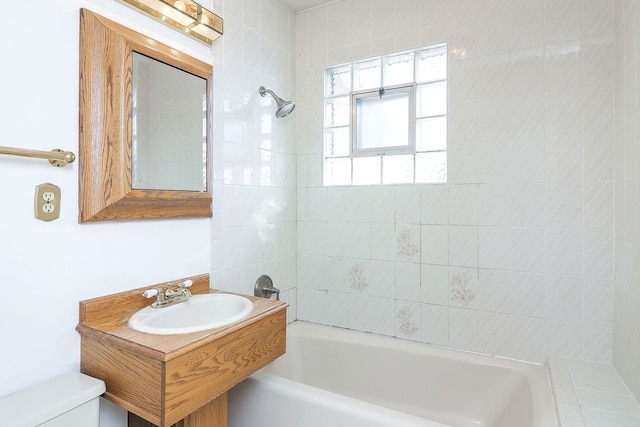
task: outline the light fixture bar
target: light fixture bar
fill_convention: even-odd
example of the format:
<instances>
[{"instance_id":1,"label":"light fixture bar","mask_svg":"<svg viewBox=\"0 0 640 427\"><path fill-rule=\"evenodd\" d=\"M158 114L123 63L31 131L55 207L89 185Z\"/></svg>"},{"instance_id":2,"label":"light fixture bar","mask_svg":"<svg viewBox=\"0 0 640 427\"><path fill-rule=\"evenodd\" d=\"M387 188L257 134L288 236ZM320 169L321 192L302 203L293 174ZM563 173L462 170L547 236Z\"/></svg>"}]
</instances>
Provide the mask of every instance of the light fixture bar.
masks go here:
<instances>
[{"instance_id":1,"label":"light fixture bar","mask_svg":"<svg viewBox=\"0 0 640 427\"><path fill-rule=\"evenodd\" d=\"M208 45L209 45L223 34L223 19L212 12L206 9L196 2L192 0L116 0L118 1L139 10L176 29Z\"/></svg>"}]
</instances>

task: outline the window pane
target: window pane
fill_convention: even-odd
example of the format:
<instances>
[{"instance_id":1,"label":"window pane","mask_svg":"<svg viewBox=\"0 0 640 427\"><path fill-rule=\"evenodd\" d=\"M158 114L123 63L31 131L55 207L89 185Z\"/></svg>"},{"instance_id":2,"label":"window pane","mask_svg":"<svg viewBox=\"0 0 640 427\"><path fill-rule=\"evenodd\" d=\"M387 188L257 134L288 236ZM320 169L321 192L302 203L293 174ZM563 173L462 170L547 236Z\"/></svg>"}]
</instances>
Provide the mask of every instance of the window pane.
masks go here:
<instances>
[{"instance_id":1,"label":"window pane","mask_svg":"<svg viewBox=\"0 0 640 427\"><path fill-rule=\"evenodd\" d=\"M351 65L326 70L325 83L325 96L332 96L349 94L351 90Z\"/></svg>"},{"instance_id":2,"label":"window pane","mask_svg":"<svg viewBox=\"0 0 640 427\"><path fill-rule=\"evenodd\" d=\"M379 88L381 85L381 64L379 59L357 63L354 64L353 71L353 90L356 91L368 89Z\"/></svg>"},{"instance_id":3,"label":"window pane","mask_svg":"<svg viewBox=\"0 0 640 427\"><path fill-rule=\"evenodd\" d=\"M416 151L431 151L446 150L447 146L447 117L436 117L434 118L422 119L417 122Z\"/></svg>"},{"instance_id":4,"label":"window pane","mask_svg":"<svg viewBox=\"0 0 640 427\"><path fill-rule=\"evenodd\" d=\"M447 111L447 86L445 82L430 84L418 86L416 101L417 117L422 117L440 115L446 115Z\"/></svg>"},{"instance_id":5,"label":"window pane","mask_svg":"<svg viewBox=\"0 0 640 427\"><path fill-rule=\"evenodd\" d=\"M353 185L363 185L380 184L381 178L381 157L378 156L374 157L369 157L353 158Z\"/></svg>"},{"instance_id":6,"label":"window pane","mask_svg":"<svg viewBox=\"0 0 640 427\"><path fill-rule=\"evenodd\" d=\"M412 82L414 81L413 71L414 71L413 63L414 53L407 53L409 54L398 55L384 58L383 63L383 78L384 86L388 86Z\"/></svg>"},{"instance_id":7,"label":"window pane","mask_svg":"<svg viewBox=\"0 0 640 427\"><path fill-rule=\"evenodd\" d=\"M357 122L356 126L357 136L357 149L407 146L409 142L409 131L408 127L409 113L409 92L386 94L381 98L377 97L361 98L356 100L357 106Z\"/></svg>"},{"instance_id":8,"label":"window pane","mask_svg":"<svg viewBox=\"0 0 640 427\"><path fill-rule=\"evenodd\" d=\"M340 98L330 99L326 101L325 110L325 126L330 127L348 125L350 117L349 104L350 97L342 97Z\"/></svg>"},{"instance_id":9,"label":"window pane","mask_svg":"<svg viewBox=\"0 0 640 427\"><path fill-rule=\"evenodd\" d=\"M345 157L349 156L349 128L346 127L339 128L327 129L325 133L325 157Z\"/></svg>"},{"instance_id":10,"label":"window pane","mask_svg":"<svg viewBox=\"0 0 640 427\"><path fill-rule=\"evenodd\" d=\"M347 158L339 158L337 159L325 159L324 172L324 185L351 185L351 159Z\"/></svg>"},{"instance_id":11,"label":"window pane","mask_svg":"<svg viewBox=\"0 0 640 427\"><path fill-rule=\"evenodd\" d=\"M424 82L447 79L447 52L446 45L440 48L426 50L417 53L417 71L416 82Z\"/></svg>"},{"instance_id":12,"label":"window pane","mask_svg":"<svg viewBox=\"0 0 640 427\"><path fill-rule=\"evenodd\" d=\"M386 184L413 183L414 155L400 155L396 156L383 156L383 183Z\"/></svg>"},{"instance_id":13,"label":"window pane","mask_svg":"<svg viewBox=\"0 0 640 427\"><path fill-rule=\"evenodd\" d=\"M416 176L415 181L418 183L445 183L447 179L447 159L446 152L435 152L431 153L420 153L416 154Z\"/></svg>"}]
</instances>

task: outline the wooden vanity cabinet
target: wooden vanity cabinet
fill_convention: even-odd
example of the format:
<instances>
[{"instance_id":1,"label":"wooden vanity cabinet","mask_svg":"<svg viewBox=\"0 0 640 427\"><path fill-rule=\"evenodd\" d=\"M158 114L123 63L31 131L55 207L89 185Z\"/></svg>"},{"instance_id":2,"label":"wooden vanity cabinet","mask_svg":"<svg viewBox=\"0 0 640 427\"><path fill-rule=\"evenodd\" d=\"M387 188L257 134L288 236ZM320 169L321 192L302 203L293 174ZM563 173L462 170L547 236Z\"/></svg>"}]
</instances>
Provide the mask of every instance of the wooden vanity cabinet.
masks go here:
<instances>
[{"instance_id":1,"label":"wooden vanity cabinet","mask_svg":"<svg viewBox=\"0 0 640 427\"><path fill-rule=\"evenodd\" d=\"M129 328L126 321L132 314L149 303L141 294L145 289L162 285L153 285L131 291L80 302L80 322L77 328L81 335L81 372L103 380L107 388L103 397L129 411L129 427L225 427L227 423L227 390L284 353L286 346L286 303L248 296L254 303L254 311L244 320L228 326L201 332L179 335L154 335L142 333ZM194 283L191 288L193 293L218 292L209 289L209 276L189 277Z\"/></svg>"}]
</instances>

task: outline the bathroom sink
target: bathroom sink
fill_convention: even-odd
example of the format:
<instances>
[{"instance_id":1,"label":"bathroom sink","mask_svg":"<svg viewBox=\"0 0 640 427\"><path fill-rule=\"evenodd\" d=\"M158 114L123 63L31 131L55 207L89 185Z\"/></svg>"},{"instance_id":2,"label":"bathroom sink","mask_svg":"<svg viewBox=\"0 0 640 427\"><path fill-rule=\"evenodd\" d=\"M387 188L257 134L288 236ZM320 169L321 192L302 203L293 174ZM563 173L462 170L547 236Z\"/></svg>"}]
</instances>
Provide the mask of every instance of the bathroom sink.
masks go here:
<instances>
[{"instance_id":1,"label":"bathroom sink","mask_svg":"<svg viewBox=\"0 0 640 427\"><path fill-rule=\"evenodd\" d=\"M164 335L184 334L203 331L228 325L243 319L253 310L253 303L248 299L238 295L213 293L194 295L185 302L162 308L145 307L134 314L128 321L129 327L138 331L151 334Z\"/></svg>"}]
</instances>

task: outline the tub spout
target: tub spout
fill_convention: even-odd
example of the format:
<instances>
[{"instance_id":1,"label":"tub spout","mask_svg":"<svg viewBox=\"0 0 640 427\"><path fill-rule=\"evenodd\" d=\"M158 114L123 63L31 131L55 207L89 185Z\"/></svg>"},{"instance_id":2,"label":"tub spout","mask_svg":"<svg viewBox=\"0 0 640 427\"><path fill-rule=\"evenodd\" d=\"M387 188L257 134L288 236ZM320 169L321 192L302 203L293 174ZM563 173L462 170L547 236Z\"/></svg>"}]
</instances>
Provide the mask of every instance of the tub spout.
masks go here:
<instances>
[{"instance_id":1,"label":"tub spout","mask_svg":"<svg viewBox=\"0 0 640 427\"><path fill-rule=\"evenodd\" d=\"M268 298L273 294L275 293L276 295L276 300L280 300L279 299L280 290L276 288L271 288L273 289L264 289L264 292L269 294Z\"/></svg>"}]
</instances>

